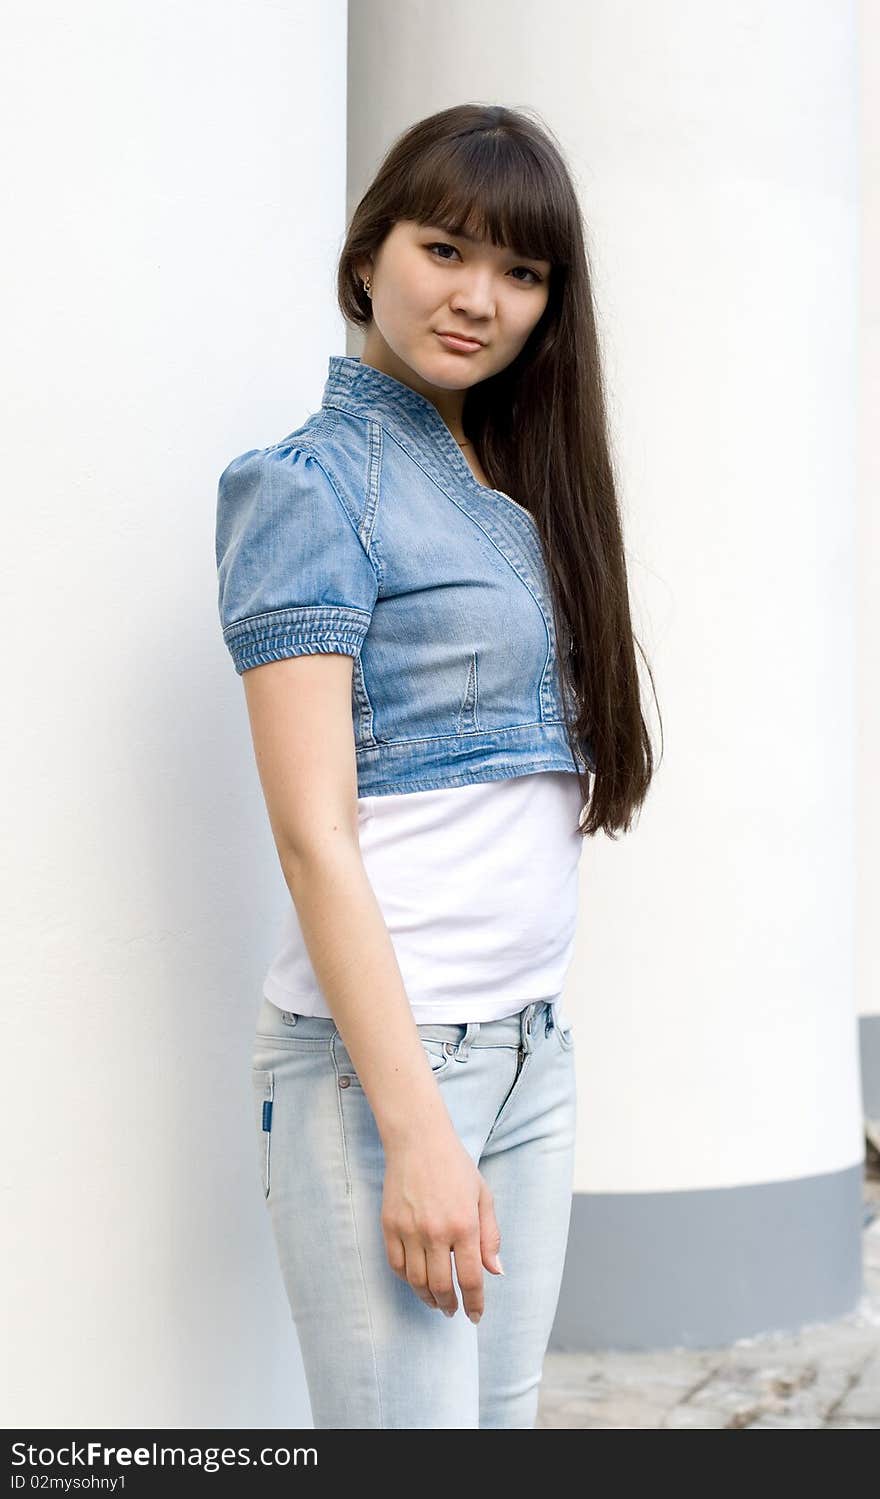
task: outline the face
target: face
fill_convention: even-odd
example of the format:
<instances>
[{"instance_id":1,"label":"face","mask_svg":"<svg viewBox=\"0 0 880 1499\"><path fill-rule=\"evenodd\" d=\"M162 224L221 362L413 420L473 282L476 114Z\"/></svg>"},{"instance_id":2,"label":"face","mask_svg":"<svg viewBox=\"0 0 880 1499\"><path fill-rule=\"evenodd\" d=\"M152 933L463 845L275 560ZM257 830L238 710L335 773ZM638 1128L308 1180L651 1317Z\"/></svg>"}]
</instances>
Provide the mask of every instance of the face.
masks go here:
<instances>
[{"instance_id":1,"label":"face","mask_svg":"<svg viewBox=\"0 0 880 1499\"><path fill-rule=\"evenodd\" d=\"M437 227L406 220L396 222L374 258L357 267L359 276L371 278L372 323L366 334L362 359L403 381L450 409L450 397L457 391L462 402L466 389L503 369L517 356L548 304L551 263L545 260L525 259L488 241L468 239ZM480 341L460 348L439 336L451 331Z\"/></svg>"}]
</instances>

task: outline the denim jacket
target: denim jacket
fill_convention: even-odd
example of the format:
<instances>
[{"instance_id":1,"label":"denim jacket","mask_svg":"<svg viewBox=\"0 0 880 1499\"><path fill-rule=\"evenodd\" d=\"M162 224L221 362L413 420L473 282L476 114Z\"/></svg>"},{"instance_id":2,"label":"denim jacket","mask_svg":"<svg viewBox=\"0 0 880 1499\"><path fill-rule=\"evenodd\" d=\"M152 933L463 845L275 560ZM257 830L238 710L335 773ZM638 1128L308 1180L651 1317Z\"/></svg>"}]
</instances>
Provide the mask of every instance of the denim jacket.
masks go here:
<instances>
[{"instance_id":1,"label":"denim jacket","mask_svg":"<svg viewBox=\"0 0 880 1499\"><path fill-rule=\"evenodd\" d=\"M561 683L547 572L538 528L529 512L509 496L479 483L436 406L412 388L352 356L331 356L321 407L281 442L234 457L219 478L216 517L216 554L222 634L238 673L275 660L324 651L353 657L352 708L359 796L368 796L457 786L537 772L595 768L589 743L575 764L562 716Z\"/></svg>"}]
</instances>

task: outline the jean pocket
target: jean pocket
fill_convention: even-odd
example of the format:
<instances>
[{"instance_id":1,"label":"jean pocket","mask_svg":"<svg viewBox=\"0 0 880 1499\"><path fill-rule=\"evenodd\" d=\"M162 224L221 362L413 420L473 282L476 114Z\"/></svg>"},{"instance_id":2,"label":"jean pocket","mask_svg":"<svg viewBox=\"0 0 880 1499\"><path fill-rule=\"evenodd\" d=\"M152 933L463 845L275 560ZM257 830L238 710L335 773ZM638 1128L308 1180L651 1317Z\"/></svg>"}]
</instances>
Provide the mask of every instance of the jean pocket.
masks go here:
<instances>
[{"instance_id":1,"label":"jean pocket","mask_svg":"<svg viewBox=\"0 0 880 1499\"><path fill-rule=\"evenodd\" d=\"M556 1021L553 1027L558 1039L560 1047L565 1051L572 1051L574 1044L573 1030L571 1026L564 1028Z\"/></svg>"},{"instance_id":2,"label":"jean pocket","mask_svg":"<svg viewBox=\"0 0 880 1499\"><path fill-rule=\"evenodd\" d=\"M422 1047L428 1059L432 1074L437 1077L446 1072L450 1065L455 1048L454 1043L430 1038L420 1037Z\"/></svg>"},{"instance_id":3,"label":"jean pocket","mask_svg":"<svg viewBox=\"0 0 880 1499\"><path fill-rule=\"evenodd\" d=\"M455 1044L436 1039L420 1037L421 1044L427 1058L433 1076L439 1079L449 1069ZM348 1051L339 1038L336 1042L336 1064L341 1079L347 1079L343 1086L363 1087Z\"/></svg>"},{"instance_id":4,"label":"jean pocket","mask_svg":"<svg viewBox=\"0 0 880 1499\"><path fill-rule=\"evenodd\" d=\"M271 1150L274 1096L274 1073L270 1070L253 1068L251 1072L258 1134L259 1163L260 1175L264 1197L269 1198L271 1186Z\"/></svg>"}]
</instances>

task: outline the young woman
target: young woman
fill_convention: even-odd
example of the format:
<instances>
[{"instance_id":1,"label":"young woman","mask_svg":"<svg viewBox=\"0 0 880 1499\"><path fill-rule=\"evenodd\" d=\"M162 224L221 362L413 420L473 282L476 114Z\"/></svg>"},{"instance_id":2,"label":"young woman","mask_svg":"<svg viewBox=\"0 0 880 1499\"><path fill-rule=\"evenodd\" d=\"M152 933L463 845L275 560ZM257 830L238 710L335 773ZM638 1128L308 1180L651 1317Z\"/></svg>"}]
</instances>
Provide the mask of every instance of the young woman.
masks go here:
<instances>
[{"instance_id":1,"label":"young woman","mask_svg":"<svg viewBox=\"0 0 880 1499\"><path fill-rule=\"evenodd\" d=\"M316 1428L531 1428L561 1281L571 1205L575 1119L574 1039L561 994L574 939L579 858L584 835L627 829L651 782L653 761L639 696L620 522L606 430L598 343L577 198L560 152L546 131L520 111L463 105L418 122L395 143L353 216L337 274L343 315L366 330L361 357L331 356L321 407L282 441L233 459L218 483L217 558L223 635L244 685L258 771L290 899L278 951L265 977L251 1064L261 1179L301 1348Z\"/></svg>"}]
</instances>

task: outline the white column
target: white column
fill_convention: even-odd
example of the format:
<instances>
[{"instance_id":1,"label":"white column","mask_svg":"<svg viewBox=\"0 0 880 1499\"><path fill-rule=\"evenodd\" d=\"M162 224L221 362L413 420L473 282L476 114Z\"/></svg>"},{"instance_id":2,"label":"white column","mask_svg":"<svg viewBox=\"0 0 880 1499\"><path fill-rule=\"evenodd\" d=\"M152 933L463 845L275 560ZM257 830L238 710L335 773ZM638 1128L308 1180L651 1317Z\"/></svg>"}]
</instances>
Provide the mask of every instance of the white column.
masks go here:
<instances>
[{"instance_id":1,"label":"white column","mask_svg":"<svg viewBox=\"0 0 880 1499\"><path fill-rule=\"evenodd\" d=\"M580 1097L579 1155L568 1262L554 1339L558 1346L702 1345L847 1312L860 1295L861 1155L854 956L857 161L855 8L822 0L753 0L706 7L687 3L449 3L433 9L375 0L351 8L350 206L358 199L390 139L412 120L465 99L535 107L567 148L588 224L605 345L637 633L655 670L665 730L665 756L637 829L616 845L599 836L584 848L581 927L566 1005L574 1016Z\"/></svg>"},{"instance_id":2,"label":"white column","mask_svg":"<svg viewBox=\"0 0 880 1499\"><path fill-rule=\"evenodd\" d=\"M300 424L321 392L328 354L345 346L332 272L345 221L346 5L203 0L195 4L19 3L4 9L3 86L6 221L3 256L5 706L2 895L5 941L4 1191L10 1208L3 1273L8 1297L2 1406L9 1428L265 1428L308 1424L300 1357L257 1184L249 1064L262 968L286 896L254 774L244 701L218 631L213 535L217 476L236 453L276 441Z\"/></svg>"},{"instance_id":3,"label":"white column","mask_svg":"<svg viewBox=\"0 0 880 1499\"><path fill-rule=\"evenodd\" d=\"M874 1141L880 1149L880 945L877 940L877 913L880 908L880 739L880 600L875 582L880 574L880 457L876 440L876 415L880 402L880 179L880 14L876 5L863 0L860 9L861 103L860 124L862 209L861 272L861 315L858 588L858 757L857 768L858 907L857 978L864 1109Z\"/></svg>"}]
</instances>

